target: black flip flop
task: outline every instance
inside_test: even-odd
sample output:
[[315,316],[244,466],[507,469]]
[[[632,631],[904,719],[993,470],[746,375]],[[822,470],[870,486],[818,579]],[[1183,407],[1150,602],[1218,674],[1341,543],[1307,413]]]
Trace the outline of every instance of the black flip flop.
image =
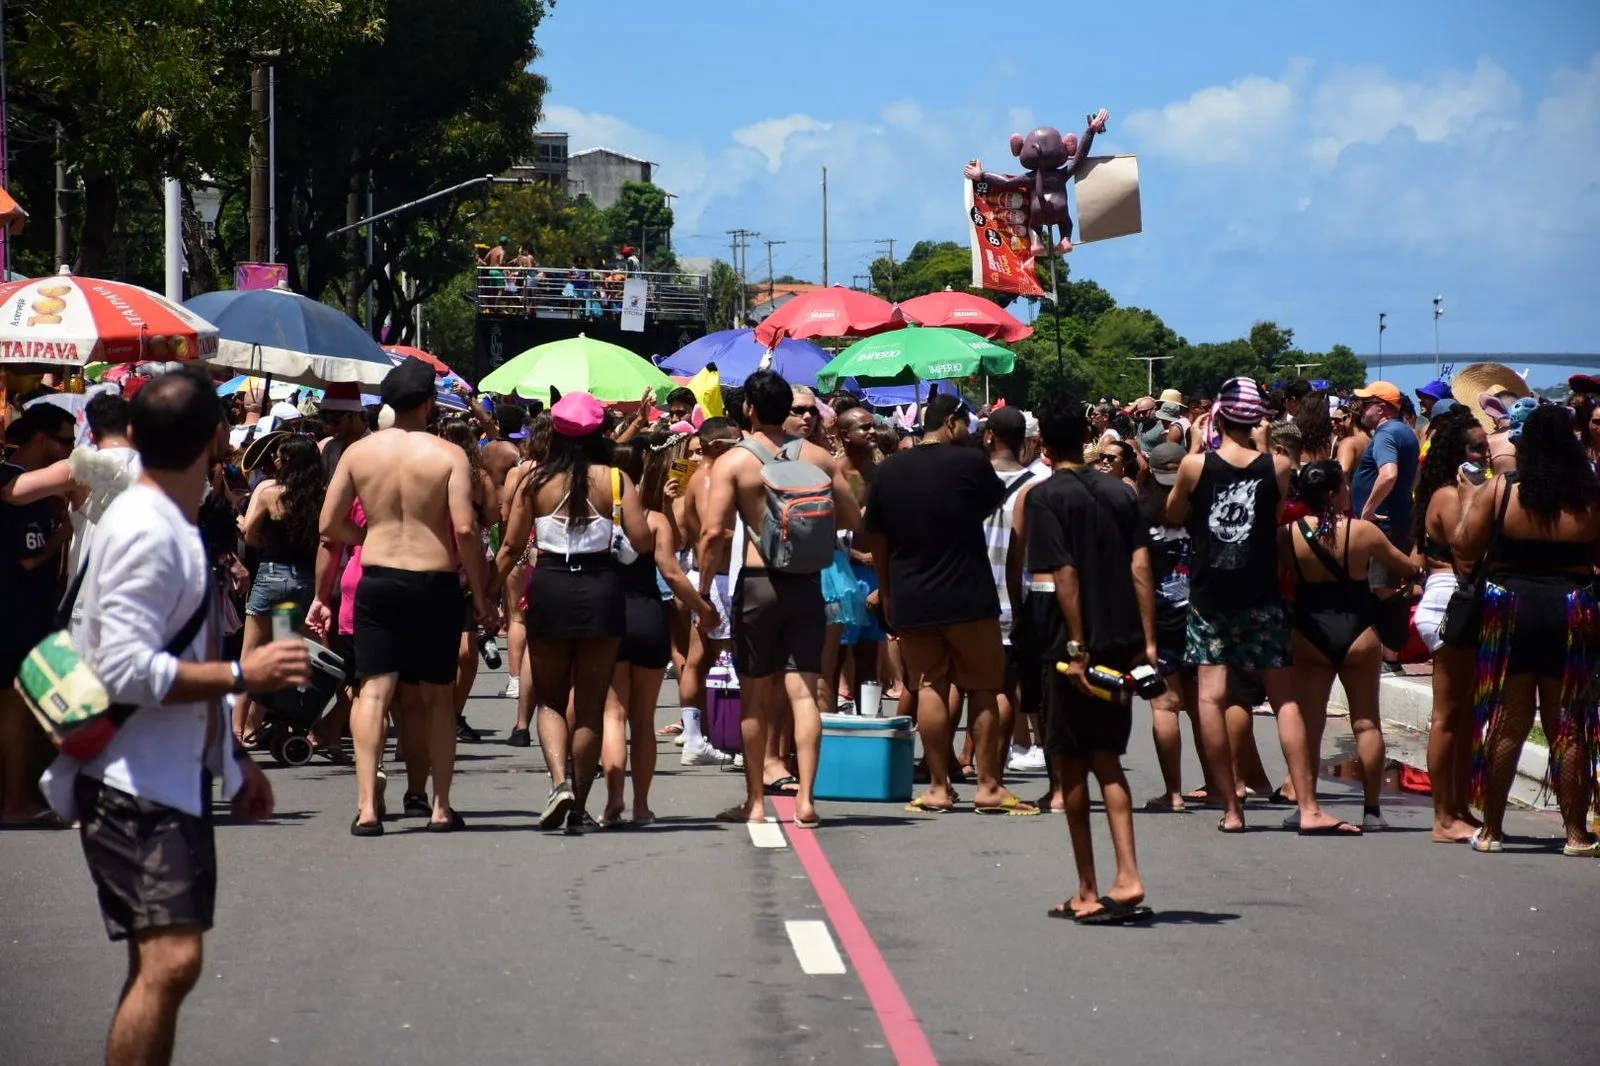
[[1243,824],[1233,827],[1227,827],[1225,817],[1217,823],[1217,831],[1227,834],[1241,834],[1247,832],[1249,827]]
[[405,817],[431,817],[432,807],[425,793],[406,793],[403,798],[403,812]]
[[[1341,820],[1330,825],[1307,828],[1303,827],[1298,830],[1298,835],[1304,837],[1359,837],[1363,835],[1363,831],[1361,827],[1353,823]],[[1350,828],[1354,828],[1354,832],[1346,831]]]
[[361,823],[358,814],[352,821],[350,829],[351,835],[357,837],[378,837],[384,835],[384,828],[381,821],[368,824]]
[[785,776],[764,785],[764,791],[766,796],[791,796],[797,794],[799,790],[799,780],[793,776]]
[[1073,917],[1077,925],[1121,925],[1145,920],[1153,916],[1153,910],[1146,906],[1128,904],[1103,895],[1097,901],[1102,909],[1092,914]]
[[452,809],[448,820],[444,822],[435,822],[430,820],[425,831],[436,833],[447,833],[463,830],[467,827],[459,813]]

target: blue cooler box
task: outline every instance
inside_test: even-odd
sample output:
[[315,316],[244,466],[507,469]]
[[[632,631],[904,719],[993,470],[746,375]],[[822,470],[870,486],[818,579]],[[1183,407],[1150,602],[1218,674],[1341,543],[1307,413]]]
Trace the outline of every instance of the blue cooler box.
[[823,734],[815,793],[816,799],[906,803],[913,797],[914,736],[911,717],[875,718],[835,714],[822,714]]

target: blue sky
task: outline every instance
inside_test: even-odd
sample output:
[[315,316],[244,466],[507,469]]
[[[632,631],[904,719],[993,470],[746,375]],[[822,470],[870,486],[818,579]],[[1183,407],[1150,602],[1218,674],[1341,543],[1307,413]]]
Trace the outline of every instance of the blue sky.
[[[900,254],[918,239],[964,239],[960,168],[969,157],[1009,170],[1008,135],[1043,123],[1078,129],[1089,110],[1110,109],[1110,131],[1095,148],[1139,155],[1145,233],[1078,249],[1070,257],[1074,276],[1097,279],[1123,303],[1149,307],[1192,342],[1240,337],[1258,317],[1289,325],[1309,351],[1343,343],[1372,352],[1378,311],[1389,313],[1385,351],[1432,351],[1431,297],[1445,296],[1440,345],[1447,352],[1600,352],[1600,0],[1296,3],[1127,1],[1096,16],[1089,5],[958,4],[943,0],[591,2],[562,0],[541,29],[539,70],[551,81],[544,127],[571,132],[573,151],[601,144],[659,162],[658,183],[676,195],[678,254],[728,256],[726,230],[740,226],[788,243],[774,248],[775,271],[818,280],[821,272],[820,166],[830,170],[830,281],[850,283],[891,236]],[[752,247],[751,274],[765,274],[765,247]],[[1554,369],[1533,371],[1535,385],[1555,379]],[[1423,371],[1392,375],[1404,385]]]

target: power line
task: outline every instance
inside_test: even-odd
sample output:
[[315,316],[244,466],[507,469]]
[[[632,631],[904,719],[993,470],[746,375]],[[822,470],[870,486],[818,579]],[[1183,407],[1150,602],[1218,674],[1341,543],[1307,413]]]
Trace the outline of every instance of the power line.
[[763,242],[767,247],[768,269],[768,298],[770,306],[775,299],[775,293],[772,248],[777,245],[782,245],[788,242],[781,240],[768,239]]
[[732,265],[736,273],[739,284],[738,316],[741,323],[748,315],[746,281],[747,254],[749,238],[760,236],[759,232],[740,228],[727,231],[727,235],[731,238],[730,248],[733,261]]
[[887,245],[889,268],[888,298],[892,303],[894,300],[895,270],[894,247],[894,238],[885,238],[874,241],[875,245]]

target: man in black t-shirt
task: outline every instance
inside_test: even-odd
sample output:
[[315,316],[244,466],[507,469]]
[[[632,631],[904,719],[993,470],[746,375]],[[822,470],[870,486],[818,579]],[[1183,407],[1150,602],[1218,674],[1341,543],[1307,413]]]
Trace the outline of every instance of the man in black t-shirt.
[[[1084,467],[1083,447],[1089,430],[1079,401],[1059,393],[1046,399],[1037,412],[1045,447],[1055,467],[1050,479],[1027,492],[1022,525],[1027,569],[1033,576],[1028,602],[1043,660],[1044,682],[1045,746],[1065,801],[1079,881],[1078,892],[1050,914],[1088,924],[1118,923],[1148,916],[1134,845],[1131,797],[1121,763],[1132,730],[1131,693],[1099,691],[1091,683],[1089,668],[1099,666],[1125,672],[1140,664],[1157,664],[1155,598],[1147,531],[1131,490],[1119,479]],[[1098,888],[1090,834],[1087,777],[1091,771],[1099,782],[1112,834],[1117,870],[1114,884],[1103,897]]]
[[930,780],[929,791],[912,803],[912,809],[934,812],[950,811],[954,801],[949,779],[952,733],[952,689],[964,692],[972,706],[971,727],[976,736],[978,785],[973,806],[980,813],[1032,815],[1039,811],[1008,792],[1000,781],[1002,751],[1008,739],[1000,734],[997,698],[1006,676],[999,599],[985,541],[984,522],[1002,501],[1006,490],[983,451],[970,445],[969,412],[961,398],[943,393],[930,400],[923,417],[927,431],[920,446],[891,455],[880,465],[863,523],[880,585],[875,603],[881,604],[888,626],[897,632],[910,687],[916,691],[916,709]]
[[42,403],[26,411],[10,428],[6,440],[16,451],[0,467],[0,822],[14,823],[52,817],[30,798],[28,755],[37,726],[13,685],[23,658],[50,632],[62,592],[60,577],[62,553],[72,534],[60,502],[74,487],[66,460],[74,445],[74,417],[61,408]]

